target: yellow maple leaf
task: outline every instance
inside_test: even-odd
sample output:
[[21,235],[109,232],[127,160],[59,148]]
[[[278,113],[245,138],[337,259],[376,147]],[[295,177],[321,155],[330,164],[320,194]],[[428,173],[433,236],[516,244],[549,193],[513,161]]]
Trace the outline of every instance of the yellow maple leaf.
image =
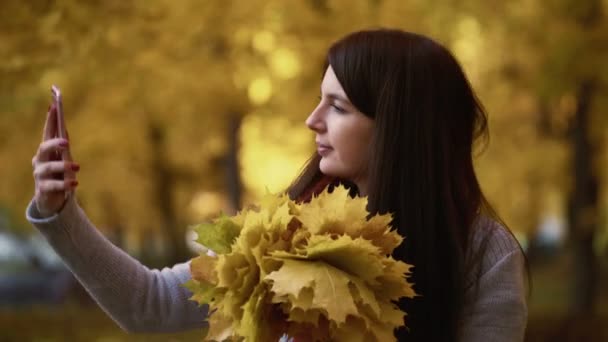
[[300,292],[297,297],[290,297],[290,303],[293,309],[300,309],[304,311],[313,311],[313,305],[314,291],[312,287],[304,287]]
[[342,187],[336,187],[331,194],[326,191],[315,197],[308,203],[300,207],[298,218],[302,223],[313,235],[318,234],[330,233],[341,234],[349,234],[360,231],[366,220],[367,214],[366,209],[367,199],[359,197],[351,198],[346,188]]
[[212,284],[217,284],[217,273],[215,268],[216,266],[217,258],[210,256],[206,254],[202,254],[191,260],[190,267],[192,278],[198,281],[203,281]]
[[210,341],[218,341],[218,342],[230,340],[234,336],[234,332],[232,327],[233,321],[232,319],[221,314],[221,313],[217,311],[210,314],[208,321],[209,321],[209,328],[205,337],[205,340]]
[[374,246],[369,240],[358,238],[354,239],[347,235],[342,235],[335,239],[327,235],[314,235],[309,240],[308,244],[304,250],[309,259],[320,259],[333,266],[350,274],[358,277],[367,282],[376,283],[375,279],[383,273],[383,265],[382,261],[383,257],[380,253],[378,247]]
[[239,253],[232,253],[230,254],[222,255],[218,256],[217,267],[218,286],[228,288],[233,287],[236,282],[242,281],[237,274],[237,270],[243,268],[248,268],[249,264],[246,258],[243,254]]
[[[349,316],[344,324],[334,330],[332,336],[332,341],[341,342],[371,342],[378,341],[374,335],[366,329],[366,324],[362,318],[358,317]],[[394,337],[393,337],[391,341],[394,341]]]
[[[275,340],[284,332],[309,340],[368,341],[383,341],[392,337],[393,330],[403,324],[404,313],[392,303],[401,297],[416,295],[407,280],[411,266],[393,259],[390,254],[403,240],[396,231],[391,230],[392,215],[375,215],[368,220],[365,198],[352,198],[344,187],[336,187],[333,193],[324,192],[309,203],[297,204],[285,196],[264,196],[259,208],[244,210],[234,217],[222,217],[198,230],[200,244],[204,241],[216,247],[221,252],[216,259],[203,255],[192,260],[191,265],[193,280],[184,285],[193,291],[192,299],[200,303],[208,303],[213,314],[209,324],[219,324],[209,336],[214,337],[265,341]],[[223,317],[229,319],[218,322]]]
[[278,210],[278,209],[289,201],[289,197],[285,194],[281,194],[277,195],[270,192],[266,188],[266,193],[262,197],[260,201],[260,207],[268,210],[271,215]]
[[298,297],[304,287],[313,287],[314,295],[312,301],[312,308],[316,308],[326,312],[329,319],[339,323],[344,322],[349,314],[357,315],[357,310],[348,286],[351,276],[344,272],[332,266],[320,261],[306,261],[283,259],[283,266],[278,270],[269,274],[265,279],[273,281],[271,290],[279,296],[288,295]]
[[294,308],[289,309],[289,315],[288,317],[290,321],[301,323],[308,323],[316,327],[321,316],[323,316],[323,312],[319,309],[304,310],[299,308],[294,307]]
[[388,214],[382,215],[375,215],[368,220],[360,231],[360,233],[354,236],[369,240],[376,246],[380,248],[383,254],[390,255],[394,249],[402,243],[403,237],[393,230],[391,230],[392,215]]
[[203,282],[199,282],[195,280],[191,279],[182,285],[193,293],[190,299],[197,302],[200,305],[210,304],[218,295],[221,291],[211,284]]
[[385,270],[383,274],[377,278],[378,282],[379,283],[371,285],[379,300],[387,301],[394,300],[404,297],[413,298],[416,294],[413,288],[413,284],[406,281],[406,278],[410,273],[412,266],[391,257],[389,257],[383,260]]
[[[266,289],[267,285],[263,283],[259,283],[247,301],[243,306],[243,314],[242,319],[238,322],[236,330],[237,334],[249,341],[277,341],[280,332],[275,331],[273,325],[276,325],[273,319],[272,308],[266,304],[269,300],[269,293]],[[261,322],[265,322],[265,324],[258,324]]]
[[[375,319],[381,319],[381,308],[380,304],[377,299],[375,294],[365,281],[364,282],[358,279],[352,279],[351,288],[351,293],[358,307],[368,308],[371,312],[367,315]],[[359,312],[363,313],[364,311],[360,309]]]

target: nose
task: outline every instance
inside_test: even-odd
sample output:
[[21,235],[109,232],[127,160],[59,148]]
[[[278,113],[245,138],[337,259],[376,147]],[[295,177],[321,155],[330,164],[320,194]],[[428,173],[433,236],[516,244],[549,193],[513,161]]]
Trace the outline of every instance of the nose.
[[322,132],[326,130],[326,126],[324,118],[322,111],[322,107],[320,103],[308,117],[306,120],[306,123],[307,127],[313,131],[318,132]]

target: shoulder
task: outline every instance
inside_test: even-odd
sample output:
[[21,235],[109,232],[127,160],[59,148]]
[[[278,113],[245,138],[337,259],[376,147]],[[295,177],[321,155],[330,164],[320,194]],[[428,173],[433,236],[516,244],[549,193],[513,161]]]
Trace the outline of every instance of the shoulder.
[[526,260],[522,249],[510,230],[504,225],[492,218],[485,216],[479,216],[472,227],[465,263],[466,271],[465,284],[466,300],[469,304],[475,302],[478,296],[489,298],[495,297],[499,294],[506,297],[515,296],[519,303],[525,292],[527,272]]
[[461,319],[461,336],[460,341],[523,341],[527,319],[526,279],[526,261],[521,247],[508,228],[493,219],[483,217],[478,219],[473,228],[470,241],[469,256],[472,255],[475,266],[469,276],[475,285],[467,288],[465,294],[465,299]]
[[479,261],[478,270],[481,276],[501,263],[506,258],[513,258],[524,260],[523,252],[518,242],[508,228],[494,219],[486,216],[480,216],[474,224],[469,242],[470,243],[469,256]]

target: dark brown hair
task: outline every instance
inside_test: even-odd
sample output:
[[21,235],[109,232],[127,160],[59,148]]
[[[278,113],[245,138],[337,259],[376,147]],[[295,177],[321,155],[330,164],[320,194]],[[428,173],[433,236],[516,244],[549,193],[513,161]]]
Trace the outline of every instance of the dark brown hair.
[[[398,303],[407,312],[406,323],[408,328],[396,332],[398,340],[453,341],[457,339],[459,314],[464,302],[466,275],[480,264],[481,251],[473,252],[477,256],[470,259],[470,239],[475,220],[484,212],[496,218],[481,190],[473,166],[473,151],[477,138],[488,136],[487,117],[458,62],[446,48],[425,36],[396,30],[380,29],[352,33],[332,45],[327,56],[326,66],[332,67],[347,96],[356,108],[375,120],[368,174],[368,210],[372,213],[394,213],[393,226],[407,239],[394,253],[394,257],[414,265],[412,280],[419,297]],[[328,185],[336,184],[339,180],[324,176],[319,169],[320,157],[315,154],[288,191],[292,198],[305,201]],[[356,194],[356,185],[349,185]]]

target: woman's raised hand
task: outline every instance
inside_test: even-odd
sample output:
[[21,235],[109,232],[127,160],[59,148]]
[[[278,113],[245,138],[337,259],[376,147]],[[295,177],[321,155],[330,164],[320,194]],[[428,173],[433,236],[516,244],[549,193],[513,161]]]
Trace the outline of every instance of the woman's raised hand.
[[51,216],[61,210],[70,192],[74,191],[78,183],[75,173],[79,171],[79,165],[72,160],[69,143],[69,135],[67,139],[59,138],[59,131],[56,108],[53,104],[49,109],[46,120],[41,144],[32,160],[33,172],[35,183],[35,189],[34,202],[40,214],[45,217]]

